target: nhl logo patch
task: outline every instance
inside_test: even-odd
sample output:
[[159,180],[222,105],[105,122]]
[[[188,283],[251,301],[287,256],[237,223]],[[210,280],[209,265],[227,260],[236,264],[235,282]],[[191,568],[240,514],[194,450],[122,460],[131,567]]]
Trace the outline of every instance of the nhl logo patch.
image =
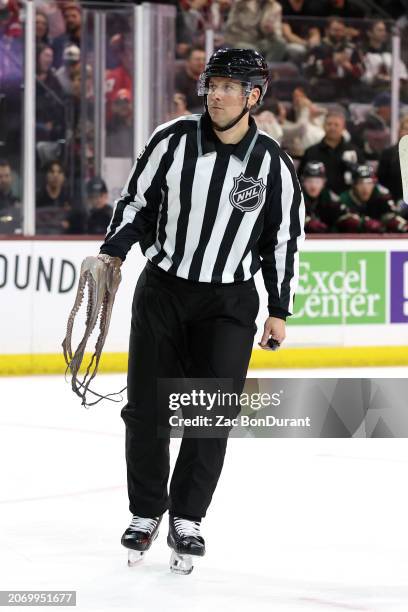
[[257,180],[250,177],[246,177],[241,173],[238,177],[234,177],[234,186],[229,195],[230,203],[236,208],[244,212],[252,211],[260,206],[264,192],[266,188],[261,178]]

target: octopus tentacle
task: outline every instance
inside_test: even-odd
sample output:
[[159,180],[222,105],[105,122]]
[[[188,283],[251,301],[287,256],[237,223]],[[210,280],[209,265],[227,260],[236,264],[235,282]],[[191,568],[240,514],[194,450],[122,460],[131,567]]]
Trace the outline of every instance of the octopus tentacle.
[[83,300],[86,281],[85,276],[81,276],[79,281],[76,298],[68,319],[66,337],[62,343],[65,362],[68,364],[72,357],[72,333],[74,321],[76,315],[79,310]]
[[[108,332],[108,326],[106,326],[106,320],[105,313],[108,302],[110,301],[109,294],[106,292],[103,299],[101,310],[99,330],[100,330],[93,355],[87,368],[85,376],[82,382],[84,386],[82,391],[86,393],[92,380],[95,376],[98,368],[103,346]],[[91,374],[91,369],[95,360],[94,368]]]
[[85,325],[85,331],[83,337],[80,342],[71,363],[70,368],[72,372],[73,368],[77,372],[81,366],[87,342],[96,324],[98,315],[98,302],[96,297],[97,291],[96,284],[90,275],[87,276],[89,290],[88,297],[88,304],[87,315]]
[[[88,391],[97,395],[89,389],[89,384],[96,375],[103,348],[107,335],[115,296],[121,280],[120,266],[122,262],[117,258],[104,255],[96,257],[87,257],[82,263],[76,298],[68,320],[66,336],[62,343],[65,360],[72,376],[71,385],[73,390],[82,400],[82,406],[93,405],[86,402],[86,395]],[[83,301],[86,289],[88,289],[88,298],[86,311],[85,330],[76,350],[72,356],[72,335],[75,318]],[[83,380],[79,380],[78,374],[83,361],[86,345],[97,323],[99,315],[99,333],[96,343],[94,352],[88,365]]]

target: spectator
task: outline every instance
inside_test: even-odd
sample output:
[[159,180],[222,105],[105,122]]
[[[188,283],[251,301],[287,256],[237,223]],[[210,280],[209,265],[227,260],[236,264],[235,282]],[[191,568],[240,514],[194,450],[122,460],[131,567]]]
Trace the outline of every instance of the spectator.
[[0,159],[0,211],[7,209],[12,208],[19,204],[19,198],[13,193],[12,186],[13,180],[11,167],[9,161],[5,159]]
[[45,176],[43,176],[43,184],[37,192],[36,201],[36,227],[37,233],[45,235],[54,234],[60,234],[64,233],[68,225],[67,217],[72,214],[72,210],[65,184],[65,172],[60,162],[54,160],[45,165]]
[[201,112],[203,104],[202,97],[197,96],[197,81],[200,75],[205,70],[205,52],[202,48],[194,47],[189,50],[188,56],[182,69],[176,74],[175,81],[175,92],[183,94],[186,98],[187,108],[192,112]]
[[73,80],[78,72],[80,72],[80,49],[75,45],[68,45],[63,52],[63,65],[55,72],[63,91],[65,95],[71,95],[73,90]]
[[327,109],[312,102],[312,101],[307,95],[303,87],[296,87],[293,92],[292,97],[292,103],[293,115],[296,121],[305,113],[310,121],[316,125],[318,124],[323,126],[324,120],[327,113]]
[[191,42],[193,43],[198,34],[203,34],[206,25],[205,10],[209,4],[208,0],[185,0],[181,2],[183,10],[184,24],[190,35]]
[[61,86],[52,68],[53,58],[53,51],[51,47],[41,43],[37,48],[36,89],[36,137],[37,141],[53,141],[64,138],[65,131],[63,92]]
[[306,212],[305,223],[305,231],[308,233],[323,233],[333,231],[336,221],[346,207],[341,204],[339,196],[326,187],[326,172],[324,164],[318,161],[310,161],[305,165],[301,178],[302,187],[305,201]]
[[353,172],[353,184],[351,188],[341,194],[340,199],[347,209],[337,220],[337,230],[344,232],[365,232],[369,233],[394,232],[408,232],[408,223],[400,216],[389,191],[377,182],[373,169],[367,165],[357,165]]
[[45,81],[49,77],[51,78],[55,76],[55,72],[52,68],[53,58],[53,50],[51,46],[47,44],[39,44],[36,48],[36,75],[38,80]]
[[286,106],[282,104],[279,119],[283,132],[281,143],[282,148],[289,153],[292,157],[301,158],[305,151],[304,143],[303,142],[306,135],[307,125],[302,122],[295,122],[288,120],[288,110]]
[[[320,43],[320,29],[311,23],[310,17],[323,16],[328,16],[328,0],[279,0],[282,7],[283,19],[282,29],[284,37],[287,43],[287,48],[290,59],[296,62],[299,62],[304,59],[307,53],[308,49]],[[304,16],[306,19],[299,19]]]
[[[401,177],[398,143],[384,150],[381,154],[378,167],[378,181],[390,191],[394,200],[400,204],[403,198],[402,184]],[[401,118],[399,126],[399,139],[408,134],[408,115]]]
[[209,3],[209,0],[183,0],[177,5],[176,28],[176,37],[177,41],[176,54],[178,58],[186,58],[192,46],[204,46],[204,34],[208,20],[206,14]]
[[35,29],[36,45],[43,44],[50,45],[49,31],[49,27],[47,15],[42,11],[37,9],[35,19]]
[[54,39],[60,35],[65,32],[65,23],[60,8],[61,4],[60,0],[36,0],[35,5],[37,11],[41,11],[47,18],[49,29],[49,36],[52,41]]
[[324,125],[325,135],[321,142],[307,149],[301,161],[299,168],[299,174],[302,174],[306,164],[311,161],[320,161],[324,163],[327,175],[327,187],[338,194],[344,191],[351,182],[351,170],[354,164],[363,162],[364,158],[361,151],[351,142],[347,142],[344,137],[346,122],[345,116],[341,109],[331,109],[327,114]]
[[133,123],[131,95],[129,90],[125,89],[121,89],[116,94],[112,104],[112,115],[108,123],[107,131],[106,150],[108,156],[113,157],[132,157],[133,151],[133,131],[132,127]]
[[287,56],[286,44],[282,32],[282,9],[280,4],[275,0],[236,0],[230,11],[225,30],[225,43],[229,46],[255,49],[263,53],[267,61],[276,62],[285,60]]
[[373,111],[367,115],[366,121],[370,127],[378,129],[383,129],[390,126],[391,114],[391,96],[390,92],[383,92],[376,96],[373,102]]
[[111,38],[110,44],[116,55],[118,60],[118,64],[116,68],[110,69],[106,71],[106,112],[107,120],[110,121],[112,113],[112,103],[119,90],[125,89],[131,92],[132,88],[133,58],[133,43],[130,35],[118,34]]
[[94,155],[93,142],[94,144],[93,101],[92,78],[92,67],[86,64],[86,82],[85,86],[86,104],[85,110],[82,106],[82,108],[85,112],[85,121],[82,120],[81,111],[81,90],[83,86],[80,71],[76,70],[72,77],[72,94],[67,97],[66,110],[68,130],[66,152],[67,154],[66,165],[69,175],[69,181],[70,193],[74,201],[82,201],[82,175],[83,169],[82,164],[85,157],[85,166],[90,173],[93,173]]
[[315,98],[321,100],[338,100],[342,98],[349,98],[360,93],[359,80],[363,73],[362,58],[354,45],[348,41],[345,23],[341,18],[333,17],[327,21],[326,35],[323,39],[321,45],[312,48],[305,64],[305,74],[311,79],[311,83],[315,88],[316,93]]
[[0,140],[6,145],[7,157],[14,168],[20,168],[23,156],[21,151],[22,143],[23,88],[24,44],[22,27],[17,0],[10,0],[6,2],[0,2],[0,133]]
[[[391,85],[392,69],[392,59],[389,36],[387,29],[386,24],[383,20],[376,20],[371,22],[367,31],[367,41],[363,48],[364,55],[363,59],[365,71],[362,77],[362,81],[368,85],[373,92],[389,91]],[[405,64],[399,59],[399,71],[401,90],[404,94],[403,98],[407,100],[407,85],[408,73]]]
[[89,214],[87,225],[87,232],[90,234],[105,234],[112,218],[113,210],[108,201],[108,193],[105,182],[99,177],[95,177],[88,181],[86,188],[88,200]]
[[8,234],[21,233],[22,229],[22,206],[19,200],[12,190],[12,174],[10,164],[8,160],[2,159],[4,160],[0,160],[0,234]]
[[3,0],[0,4],[0,35],[12,38],[21,38],[23,33],[20,17],[20,8],[17,0]]
[[214,0],[210,6],[210,22],[215,31],[224,31],[226,23],[228,19],[229,12],[233,3],[232,0]]
[[287,50],[288,59],[297,63],[301,63],[306,56],[309,50],[320,45],[321,43],[321,36],[319,28],[314,26],[310,26],[310,22],[299,23],[295,22],[290,23],[286,22],[282,22],[282,30],[283,36],[287,44],[286,48]]
[[10,0],[7,2],[0,2],[0,92],[5,93],[14,97],[20,90],[23,77],[23,46],[22,27],[19,16],[19,9],[17,0]]
[[378,160],[382,150],[389,145],[390,140],[391,116],[391,96],[389,92],[384,92],[377,95],[373,102],[372,108],[367,114],[364,121],[360,123],[352,133],[355,143],[362,149],[366,159],[374,160]]
[[52,207],[57,208],[62,207],[68,210],[70,207],[67,191],[65,187],[65,174],[64,169],[60,162],[56,161],[50,161],[45,168],[45,182],[42,188],[38,192],[36,199],[36,207]]
[[264,104],[254,112],[254,119],[259,130],[263,131],[276,140],[281,143],[283,136],[283,129],[281,125],[281,121],[282,117],[286,117],[286,112],[283,105],[276,100],[271,100],[268,104]]
[[178,1],[176,4],[176,18],[175,22],[176,30],[176,58],[184,59],[192,45],[191,39],[189,35],[188,30],[184,21],[184,12]]
[[129,11],[115,10],[115,6],[111,6],[113,10],[106,10],[106,35],[108,43],[106,51],[106,69],[115,69],[120,63],[115,46],[118,39],[131,36],[133,25],[132,20],[128,18],[130,17]]
[[305,146],[310,146],[320,141],[324,134],[324,130],[313,123],[320,113],[325,113],[325,109],[319,109],[313,105],[311,101],[307,98],[302,88],[296,88],[293,95],[294,105],[294,110],[289,113],[284,103],[275,100],[271,100],[262,106],[256,113],[254,117],[258,127],[277,140],[286,151],[292,156],[297,158],[302,157],[305,151]]
[[54,67],[59,68],[62,64],[64,48],[69,45],[74,44],[78,47],[82,46],[80,38],[81,32],[81,6],[75,2],[68,2],[63,4],[62,10],[65,26],[65,32],[55,38],[53,42],[54,58]]
[[293,91],[292,98],[292,110],[287,115],[281,123],[283,130],[282,146],[292,155],[296,157],[302,157],[306,149],[321,141],[325,134],[323,127],[325,117],[327,112],[325,108],[318,106],[311,101],[306,94],[303,88],[298,87]]
[[173,97],[173,111],[167,119],[170,120],[186,115],[191,115],[192,113],[187,109],[187,105],[186,96],[180,93],[176,93]]
[[286,106],[281,102],[275,101],[267,107],[264,104],[256,117],[257,123],[271,136],[275,138],[290,155],[297,158],[302,156],[304,152],[303,140],[305,136],[307,127],[302,123],[296,124],[295,122],[288,120],[288,111]]

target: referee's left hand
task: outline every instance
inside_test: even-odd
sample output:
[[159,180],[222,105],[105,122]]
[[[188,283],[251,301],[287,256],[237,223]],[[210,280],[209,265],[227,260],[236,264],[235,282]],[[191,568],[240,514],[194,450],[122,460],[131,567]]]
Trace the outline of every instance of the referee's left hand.
[[264,332],[262,337],[261,342],[258,343],[261,348],[265,350],[271,350],[267,344],[270,336],[271,336],[281,344],[284,340],[286,336],[286,325],[284,320],[279,318],[273,317],[268,317],[265,323],[264,328]]

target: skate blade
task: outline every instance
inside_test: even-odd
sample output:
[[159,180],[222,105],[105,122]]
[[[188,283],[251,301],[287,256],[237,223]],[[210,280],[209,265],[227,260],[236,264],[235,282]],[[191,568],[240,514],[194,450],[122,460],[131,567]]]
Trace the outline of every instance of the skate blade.
[[[149,549],[148,549],[144,551],[139,551],[132,549],[128,549],[128,566],[130,567],[134,567],[134,566],[139,564],[144,558],[145,554]],[[152,541],[152,542],[156,540],[159,534],[159,531],[157,531]]]
[[128,565],[129,567],[133,567],[138,564],[142,561],[144,557],[145,551],[128,550]]
[[191,555],[186,555],[180,554],[174,551],[173,551],[171,556],[170,563],[170,570],[174,573],[178,574],[187,575],[192,572],[194,567]]

